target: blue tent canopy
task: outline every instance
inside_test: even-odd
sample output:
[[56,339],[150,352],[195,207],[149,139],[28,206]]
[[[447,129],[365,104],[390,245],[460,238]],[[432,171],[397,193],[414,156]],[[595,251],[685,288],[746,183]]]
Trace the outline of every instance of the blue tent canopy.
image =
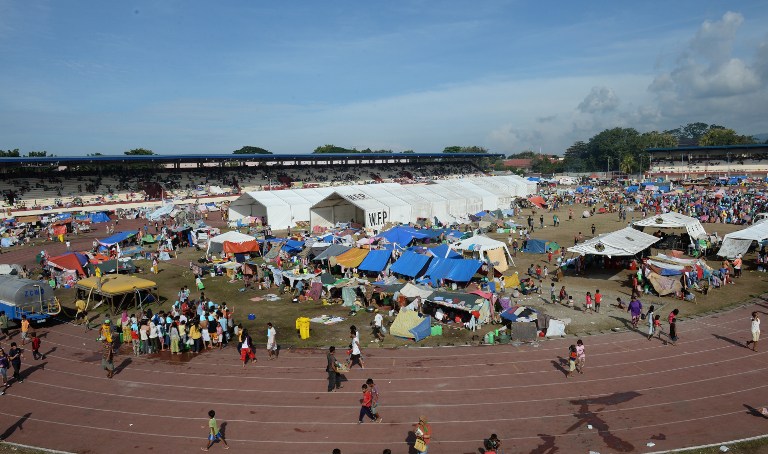
[[391,243],[403,246],[407,246],[414,238],[419,239],[425,239],[430,237],[421,231],[408,226],[398,226],[377,235],[377,238],[383,238]]
[[411,251],[406,251],[390,268],[391,272],[411,277],[416,277],[422,272],[430,258],[428,255],[421,254]]
[[386,250],[371,250],[358,267],[358,269],[362,271],[377,272],[384,270],[391,256],[391,252]]
[[442,244],[428,250],[426,251],[436,257],[445,258],[461,258],[461,254],[452,249],[446,244]]
[[527,241],[526,247],[522,251],[528,253],[533,253],[542,254],[546,253],[546,247],[547,241],[538,239],[531,239]]
[[57,215],[57,219],[60,220],[70,219],[72,217],[71,213],[60,213]]
[[430,263],[425,275],[433,284],[437,284],[440,279],[445,279],[457,282],[469,282],[482,265],[482,261],[471,259],[445,259],[434,257]]
[[630,186],[626,187],[626,192],[629,193],[634,193],[638,191],[639,190],[639,186],[635,185]]
[[303,241],[299,241],[290,239],[287,239],[281,249],[289,253],[294,253],[299,252],[303,249],[304,243]]
[[137,231],[126,231],[124,232],[120,232],[113,235],[109,237],[99,241],[100,244],[106,246],[111,246],[115,244],[119,243],[127,239],[136,235]]
[[100,223],[109,222],[110,220],[109,216],[105,213],[103,212],[93,212],[88,215],[88,219],[93,223]]

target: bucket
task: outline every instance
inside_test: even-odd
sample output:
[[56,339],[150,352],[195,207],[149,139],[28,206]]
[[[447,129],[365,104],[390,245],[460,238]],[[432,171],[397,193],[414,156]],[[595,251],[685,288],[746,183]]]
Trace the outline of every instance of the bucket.
[[255,314],[251,314],[253,313],[249,314],[248,315],[248,320],[252,321],[256,319],[256,318]]

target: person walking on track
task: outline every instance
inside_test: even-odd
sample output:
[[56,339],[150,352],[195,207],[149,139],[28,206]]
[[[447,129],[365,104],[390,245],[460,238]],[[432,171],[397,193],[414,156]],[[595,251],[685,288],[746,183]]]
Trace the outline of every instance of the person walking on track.
[[363,384],[362,387],[363,398],[361,400],[361,408],[360,410],[358,424],[362,424],[364,416],[368,416],[372,421],[381,422],[381,418],[374,416],[371,410],[372,404],[373,404],[371,391],[367,384]]
[[751,343],[752,346],[752,350],[756,352],[759,339],[760,335],[760,322],[759,315],[756,311],[752,312],[751,327],[751,333],[752,339],[747,341],[745,345],[748,349]]
[[678,340],[677,332],[676,327],[677,317],[679,313],[679,309],[675,308],[668,316],[669,330],[669,335],[670,341],[674,346]]
[[[200,448],[204,451],[208,451],[217,441],[221,441],[224,445],[224,449],[229,449],[228,444],[224,436],[219,429],[217,422],[215,418],[215,411],[211,409],[208,413],[209,418],[208,427],[209,431],[207,445],[208,446]],[[201,426],[204,428],[206,426]]]
[[576,370],[582,375],[585,363],[586,356],[585,355],[585,348],[582,340],[580,339],[577,341],[576,348],[577,359],[576,364]]
[[18,347],[16,342],[12,342],[10,350],[8,352],[8,358],[10,362],[13,369],[13,373],[14,383],[23,383],[23,380],[20,375],[21,361],[23,358],[23,350]]
[[379,399],[380,395],[377,387],[374,382],[372,378],[368,378],[366,382],[371,393],[372,400],[371,411],[374,416],[381,422],[381,416],[379,412]]
[[340,374],[338,370],[338,363],[335,357],[335,347],[331,346],[327,354],[327,364],[326,371],[328,374],[328,387],[327,391],[332,392],[339,389],[343,387],[341,384],[341,379]]

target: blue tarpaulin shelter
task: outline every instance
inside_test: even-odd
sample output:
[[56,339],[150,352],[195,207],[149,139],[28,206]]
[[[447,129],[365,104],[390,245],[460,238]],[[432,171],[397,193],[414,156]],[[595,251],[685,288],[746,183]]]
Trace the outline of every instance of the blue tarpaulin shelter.
[[107,238],[98,241],[100,245],[107,246],[111,246],[119,243],[123,241],[136,235],[138,231],[127,231],[123,232],[119,232]]
[[548,252],[547,249],[550,248],[553,252],[557,252],[561,247],[555,242],[537,239],[531,239],[527,241],[526,247],[522,250],[527,253],[533,253],[544,254]]
[[412,242],[414,238],[419,239],[425,239],[430,237],[429,235],[424,233],[420,230],[407,226],[396,226],[391,229],[381,233],[376,237],[385,239],[391,243],[406,246]]
[[110,220],[109,216],[105,213],[103,212],[93,212],[88,215],[88,219],[93,223],[100,223],[109,222]]
[[299,241],[290,239],[287,239],[281,249],[289,253],[294,253],[299,252],[303,249],[304,243],[303,241]]
[[391,256],[391,252],[387,250],[371,250],[358,267],[358,269],[362,271],[377,272],[384,270]]
[[462,258],[461,254],[452,249],[446,244],[442,244],[427,250],[428,253],[436,257],[445,258]]
[[625,191],[628,193],[634,193],[638,191],[639,190],[639,186],[635,185],[630,186],[626,187]]
[[412,251],[406,251],[390,268],[391,272],[411,277],[415,277],[421,274],[430,258],[428,255],[419,254]]
[[431,335],[431,317],[427,316],[416,326],[408,331],[414,336],[414,341],[417,342]]
[[456,282],[469,282],[482,265],[482,261],[471,259],[446,259],[434,257],[430,263],[424,276],[431,281],[435,286],[440,280],[444,279]]

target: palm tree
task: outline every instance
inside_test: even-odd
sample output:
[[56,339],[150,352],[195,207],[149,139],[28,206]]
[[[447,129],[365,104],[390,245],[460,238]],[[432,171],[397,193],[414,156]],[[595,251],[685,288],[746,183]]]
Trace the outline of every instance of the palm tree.
[[630,154],[625,154],[622,159],[620,163],[620,170],[627,174],[632,174],[633,169],[637,166],[634,157]]

